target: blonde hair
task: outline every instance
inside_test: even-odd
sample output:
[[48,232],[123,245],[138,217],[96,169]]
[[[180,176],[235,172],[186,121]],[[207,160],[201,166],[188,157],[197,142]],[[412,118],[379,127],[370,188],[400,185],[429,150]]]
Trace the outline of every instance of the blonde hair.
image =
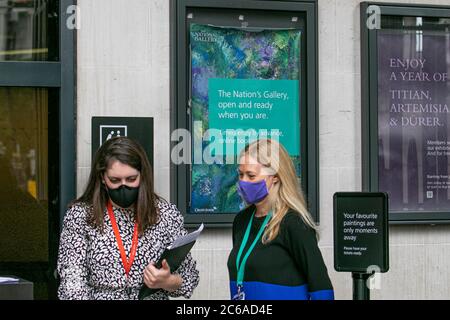
[[247,155],[255,160],[267,170],[269,174],[277,177],[279,181],[273,185],[269,195],[269,201],[272,211],[272,217],[265,231],[262,239],[263,243],[267,243],[275,239],[279,232],[281,222],[289,210],[291,209],[300,215],[305,224],[313,229],[318,237],[318,229],[312,217],[308,211],[305,198],[291,158],[286,150],[281,144],[274,140],[266,139],[260,139],[246,146],[241,153],[240,158]]

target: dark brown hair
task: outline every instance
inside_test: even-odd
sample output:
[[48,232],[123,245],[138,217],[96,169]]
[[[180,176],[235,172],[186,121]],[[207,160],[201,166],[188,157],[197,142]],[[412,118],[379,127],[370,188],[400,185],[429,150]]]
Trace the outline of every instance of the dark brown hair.
[[123,164],[128,165],[140,172],[140,181],[138,198],[134,206],[137,221],[139,225],[139,234],[142,234],[148,227],[157,223],[158,215],[158,210],[155,202],[161,198],[154,192],[154,185],[151,166],[144,150],[140,144],[129,138],[125,137],[116,137],[105,142],[96,153],[86,189],[81,197],[72,203],[84,203],[90,207],[87,223],[93,227],[97,227],[103,230],[104,224],[104,213],[109,197],[107,193],[106,186],[102,183],[104,174],[109,166],[115,161],[119,161]]

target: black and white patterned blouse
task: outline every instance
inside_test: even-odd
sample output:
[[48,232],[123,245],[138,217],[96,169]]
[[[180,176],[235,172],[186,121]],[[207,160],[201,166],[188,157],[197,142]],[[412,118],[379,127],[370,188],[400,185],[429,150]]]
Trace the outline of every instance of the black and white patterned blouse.
[[[121,300],[138,299],[139,290],[143,283],[143,275],[145,267],[152,262],[156,262],[164,250],[168,246],[179,236],[187,233],[183,225],[183,218],[175,205],[168,203],[163,200],[158,200],[157,205],[160,217],[157,224],[150,227],[139,237],[136,255],[127,280],[116,240],[109,217],[105,209],[104,216],[105,227],[103,233],[99,230],[88,225],[87,220],[88,206],[81,204],[75,204],[66,213],[61,234],[57,269],[60,277],[60,285],[58,291],[59,298],[65,300],[69,299],[84,300]],[[199,281],[199,273],[196,267],[196,263],[189,254],[176,273],[182,277],[182,284],[180,288],[173,292],[162,290],[150,296],[151,299],[168,299],[168,297],[181,297],[190,298]],[[131,247],[134,227],[134,214],[132,209],[125,209],[113,208],[124,247],[128,258]]]

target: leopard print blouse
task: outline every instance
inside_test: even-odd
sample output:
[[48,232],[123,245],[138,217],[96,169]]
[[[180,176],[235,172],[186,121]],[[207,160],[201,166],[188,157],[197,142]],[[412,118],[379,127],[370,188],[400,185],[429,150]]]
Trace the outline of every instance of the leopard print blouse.
[[[168,203],[163,200],[158,200],[157,205],[160,217],[157,224],[150,227],[139,237],[136,255],[128,277],[126,277],[119,250],[109,217],[106,210],[104,214],[105,227],[103,232],[87,224],[87,215],[89,207],[83,204],[76,204],[69,208],[65,216],[60,241],[57,270],[60,278],[60,284],[58,290],[58,297],[63,300],[73,299],[78,300],[133,300],[138,299],[139,290],[143,283],[143,273],[146,266],[152,262],[156,262],[164,250],[168,246],[179,236],[188,233],[183,225],[183,218],[175,205]],[[199,281],[199,273],[196,267],[196,263],[189,254],[176,272],[182,277],[182,284],[180,288],[173,292],[161,290],[149,297],[149,299],[169,299],[169,297],[181,297],[190,298]],[[124,247],[128,258],[131,247],[134,227],[134,214],[132,209],[125,209],[113,208]]]

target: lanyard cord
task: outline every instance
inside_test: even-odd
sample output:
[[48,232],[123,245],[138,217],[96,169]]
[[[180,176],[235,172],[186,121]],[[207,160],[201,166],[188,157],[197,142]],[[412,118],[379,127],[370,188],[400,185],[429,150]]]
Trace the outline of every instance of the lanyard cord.
[[248,241],[253,220],[255,212],[252,215],[247,227],[246,231],[239,250],[236,262],[237,274],[237,286],[241,288],[243,283],[244,277],[245,267],[247,260],[260,238],[267,224],[271,217],[272,213],[273,212],[269,212],[260,228],[258,233],[249,249],[248,249],[241,262],[239,263],[245,247]]
[[137,222],[135,222],[132,242],[132,246],[130,252],[130,257],[128,260],[127,258],[123,244],[118,227],[112,208],[112,204],[109,200],[107,206],[109,216],[115,236],[120,253],[123,266],[125,270],[126,277],[128,278],[128,276],[135,258],[136,253],[138,244],[138,226]]

